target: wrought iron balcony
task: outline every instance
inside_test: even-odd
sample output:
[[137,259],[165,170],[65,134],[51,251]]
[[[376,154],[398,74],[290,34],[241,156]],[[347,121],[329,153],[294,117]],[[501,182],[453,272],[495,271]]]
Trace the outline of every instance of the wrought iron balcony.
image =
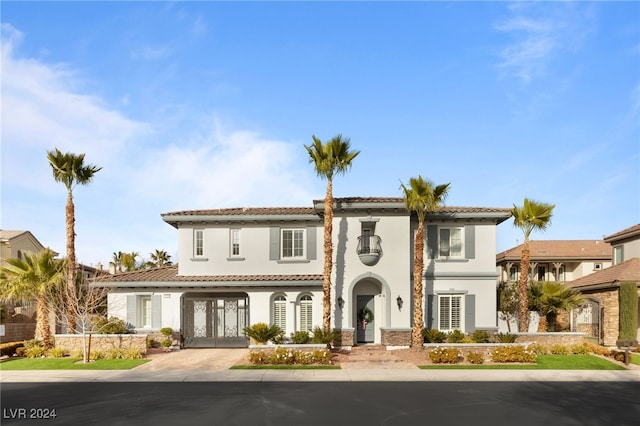
[[374,235],[369,236],[362,236],[358,237],[357,253],[359,257],[363,264],[370,266],[375,265],[378,261],[382,253],[381,240],[380,236]]

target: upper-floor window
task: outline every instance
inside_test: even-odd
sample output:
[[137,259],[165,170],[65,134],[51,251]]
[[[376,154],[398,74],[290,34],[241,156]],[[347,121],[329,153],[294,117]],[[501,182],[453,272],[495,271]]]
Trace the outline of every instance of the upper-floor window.
[[230,255],[233,256],[239,256],[240,254],[240,229],[231,229],[230,232]]
[[194,231],[194,256],[203,256],[204,254],[203,248],[204,244],[204,240],[203,236],[204,232],[202,229],[197,229],[195,230]]
[[463,255],[462,246],[462,228],[440,228],[439,233],[440,237],[439,242],[439,257],[460,257]]
[[623,246],[617,246],[613,248],[613,254],[614,252],[613,261],[614,265],[623,262]]
[[305,245],[304,240],[304,229],[282,229],[282,234],[281,256],[283,259],[302,258],[305,256],[304,249]]

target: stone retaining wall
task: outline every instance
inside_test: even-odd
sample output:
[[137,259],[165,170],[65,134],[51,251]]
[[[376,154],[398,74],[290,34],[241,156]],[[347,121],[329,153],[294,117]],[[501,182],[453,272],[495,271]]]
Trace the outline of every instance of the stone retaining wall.
[[546,332],[544,333],[513,333],[518,336],[516,339],[516,343],[530,343],[532,342],[539,343],[546,346],[551,346],[557,344],[568,346],[570,346],[582,344],[585,340],[586,334],[578,332]]
[[341,338],[337,341],[335,343],[336,346],[340,347],[344,346],[349,347],[353,346],[355,341],[354,338],[354,328],[343,328],[341,329],[336,329],[336,332],[340,333]]
[[411,342],[411,338],[412,328],[381,328],[381,344],[387,346],[410,346]]
[[[93,334],[91,337],[91,351],[98,350],[106,352],[112,349],[138,349],[142,354],[146,354],[147,350],[147,334]],[[82,350],[83,338],[83,334],[57,334],[55,337],[55,347],[64,348],[69,351]],[[88,335],[85,337],[88,339]]]

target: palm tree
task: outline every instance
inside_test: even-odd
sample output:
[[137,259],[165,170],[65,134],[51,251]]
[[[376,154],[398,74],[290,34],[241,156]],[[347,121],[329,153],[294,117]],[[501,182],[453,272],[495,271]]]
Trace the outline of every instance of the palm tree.
[[154,253],[150,253],[151,260],[150,264],[154,265],[156,267],[170,266],[172,263],[170,259],[172,257],[164,250],[156,249]]
[[339,134],[330,140],[324,143],[314,135],[312,136],[313,144],[305,147],[309,155],[309,162],[313,163],[317,175],[327,180],[326,194],[324,202],[324,257],[323,280],[323,331],[329,331],[331,327],[331,280],[333,248],[332,244],[333,206],[333,179],[336,174],[344,174],[350,169],[353,160],[359,155],[360,151],[352,151],[350,145],[350,139]]
[[423,290],[422,281],[424,266],[424,221],[427,214],[435,212],[441,207],[448,194],[450,183],[435,186],[431,181],[425,179],[420,175],[416,178],[410,178],[408,187],[403,184],[401,184],[405,204],[408,210],[417,214],[418,220],[418,228],[415,236],[414,247],[414,263],[413,280],[414,284],[413,299],[414,308],[412,334],[411,342],[413,347],[421,347],[424,341],[422,332],[424,327],[423,310]]
[[54,258],[55,254],[48,248],[37,254],[25,253],[22,259],[15,258],[5,259],[5,265],[0,268],[0,298],[3,302],[21,300],[36,300],[36,321],[35,338],[42,341],[46,348],[52,347],[51,334],[49,323],[49,297],[54,289],[64,281],[64,262]]
[[120,251],[118,252],[113,252],[112,258],[112,262],[114,266],[116,272],[122,272],[123,260],[123,256],[126,255],[122,252]]
[[137,264],[136,259],[139,255],[139,253],[137,252],[133,252],[129,253],[122,253],[121,256],[121,262],[122,266],[126,272],[128,272],[133,271],[137,269]]
[[521,229],[524,234],[524,240],[521,257],[520,270],[520,274],[518,286],[519,301],[518,318],[518,332],[524,332],[528,331],[529,318],[528,313],[528,305],[527,290],[530,260],[529,238],[533,230],[545,231],[551,222],[552,214],[555,205],[539,202],[525,198],[523,206],[514,206],[511,212],[514,219],[514,226]]
[[[55,148],[55,151],[47,151],[47,158],[52,168],[54,181],[63,183],[67,190],[66,217],[66,249],[67,253],[66,264],[66,284],[70,289],[76,285],[76,274],[75,233],[75,209],[73,199],[73,188],[78,184],[85,185],[91,182],[95,174],[103,168],[92,165],[85,165],[84,160],[85,154],[62,153],[59,149]],[[68,316],[68,333],[75,333],[76,321],[73,311],[69,309]]]
[[539,282],[532,282],[529,289],[531,296],[531,303],[546,319],[547,331],[556,331],[556,322],[557,316],[560,311],[568,311],[583,304],[583,297],[575,290],[559,282],[537,281]]

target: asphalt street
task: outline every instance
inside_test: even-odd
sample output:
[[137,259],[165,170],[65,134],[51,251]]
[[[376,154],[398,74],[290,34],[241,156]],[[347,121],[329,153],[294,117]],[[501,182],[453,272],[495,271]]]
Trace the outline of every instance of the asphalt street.
[[462,381],[306,382],[288,381],[230,382],[55,382],[1,383],[2,424],[31,425],[211,425],[215,426],[246,425],[308,426],[323,425],[386,425],[390,426],[431,425],[581,425],[638,425],[640,417],[640,381],[504,381],[500,382]]

